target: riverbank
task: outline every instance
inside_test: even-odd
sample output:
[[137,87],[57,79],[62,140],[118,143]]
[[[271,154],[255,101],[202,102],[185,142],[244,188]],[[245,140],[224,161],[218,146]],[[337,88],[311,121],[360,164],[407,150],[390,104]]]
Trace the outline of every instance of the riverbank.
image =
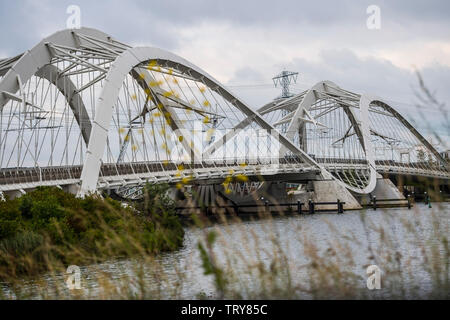
[[90,196],[80,199],[57,188],[41,187],[19,198],[0,202],[0,281],[13,282],[18,278],[35,276],[44,272],[62,271],[71,265],[82,265],[99,263],[111,258],[151,255],[161,252],[175,250],[181,247],[183,242],[184,230],[169,201],[156,189],[149,190],[149,197],[154,201],[132,206],[125,206],[113,199]]
[[[155,255],[146,255],[123,259],[113,259],[81,267],[81,290],[69,290],[65,283],[67,276],[66,272],[48,274],[29,281],[22,281],[18,287],[3,287],[4,297],[14,299],[213,299],[221,298],[232,299],[428,299],[432,298],[449,299],[450,277],[450,252],[447,241],[450,228],[450,203],[433,203],[432,208],[419,203],[412,209],[400,208],[373,210],[348,211],[341,215],[324,213],[260,218],[254,216],[245,220],[241,217],[202,226],[196,224],[186,227],[183,243],[179,250],[168,251]],[[370,264],[378,266],[381,271],[381,290],[371,290],[367,289],[367,268]]]

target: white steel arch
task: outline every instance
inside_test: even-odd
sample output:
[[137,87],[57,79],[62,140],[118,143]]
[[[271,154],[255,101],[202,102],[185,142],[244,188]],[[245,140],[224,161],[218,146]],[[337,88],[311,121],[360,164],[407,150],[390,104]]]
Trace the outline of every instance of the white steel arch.
[[[367,194],[373,191],[376,185],[377,171],[381,173],[388,173],[395,169],[406,174],[416,172],[424,175],[427,170],[437,176],[448,175],[446,161],[432,145],[398,112],[381,98],[365,94],[360,95],[342,89],[330,81],[321,81],[308,90],[290,98],[269,103],[258,110],[261,115],[267,115],[282,110],[287,112],[273,121],[274,126],[279,126],[287,124],[286,135],[293,142],[296,134],[306,136],[306,132],[303,130],[307,123],[319,124],[320,117],[336,109],[341,106],[350,126],[343,138],[338,140],[344,140],[351,136],[357,136],[360,145],[364,151],[364,156],[369,174],[363,177],[363,185],[354,186],[347,182],[353,179],[344,179],[339,175],[334,177],[337,181],[351,191],[362,194]],[[408,153],[409,162],[414,148],[419,148],[422,153],[428,153],[433,155],[433,160],[429,154],[428,159],[420,160],[416,158],[412,163],[398,163],[402,160],[388,160],[377,157],[373,140],[381,140],[390,145],[393,153],[395,148],[400,149],[396,152]],[[337,102],[332,106],[316,108],[315,104],[321,99],[333,99]],[[387,132],[381,132],[384,122],[391,126]],[[318,116],[313,116],[309,113],[317,108],[325,111],[318,112]],[[320,165],[327,166],[328,171],[333,168],[319,161]],[[308,146],[298,143],[306,151]],[[374,114],[385,118],[375,119]],[[403,145],[403,150],[394,145]],[[398,121],[394,126],[393,121]],[[409,145],[409,150],[405,147]]]
[[[311,107],[325,95],[331,97],[338,97],[342,96],[342,91],[336,84],[330,81],[320,81],[307,91],[301,94],[284,100],[277,103],[260,108],[258,111],[262,115],[291,106],[295,108],[276,123],[279,124],[288,124],[286,131],[286,137],[293,142],[295,134],[303,135],[304,125],[309,121],[314,121],[310,114]],[[372,192],[375,188],[376,184],[376,172],[374,158],[370,156],[373,152],[370,140],[370,131],[368,127],[368,106],[361,107],[361,121],[358,121],[353,108],[344,106],[344,110],[357,135],[361,145],[366,152],[366,156],[368,161],[367,168],[369,171],[368,182],[362,187],[356,187],[348,184],[333,176],[337,182],[353,192],[365,194]],[[302,146],[305,150],[307,146]]]
[[[0,83],[0,93],[16,93],[20,88],[18,78],[23,84],[34,75],[40,71],[45,65],[49,64],[54,56],[54,54],[48,44],[53,43],[57,43],[58,45],[73,48],[81,47],[79,41],[75,35],[75,31],[76,30],[62,30],[48,37],[43,40],[33,48],[20,56],[13,58],[13,63],[8,66],[9,67],[2,72],[6,72]],[[89,28],[82,28],[76,31],[78,33],[80,33],[97,38],[106,42],[111,41],[111,37],[100,31]],[[9,97],[4,94],[0,94],[0,111],[3,107],[9,100]]]
[[[212,90],[219,94],[230,102],[248,117],[250,117],[264,129],[269,130],[274,130],[274,127],[264,120],[263,118],[221,85],[218,81],[201,69],[184,59],[174,54],[158,48],[145,47],[128,49],[117,58],[112,65],[105,80],[105,85],[96,107],[97,111],[93,124],[89,146],[81,178],[81,184],[80,195],[96,192],[102,158],[106,145],[109,127],[114,105],[118,97],[120,89],[124,80],[130,72],[141,63],[153,60],[174,65],[180,70],[184,69],[190,73],[193,78],[200,79]],[[288,150],[297,155],[310,165],[320,168],[323,175],[329,176],[327,171],[319,166],[314,160],[285,137],[281,135],[279,137],[280,141]]]

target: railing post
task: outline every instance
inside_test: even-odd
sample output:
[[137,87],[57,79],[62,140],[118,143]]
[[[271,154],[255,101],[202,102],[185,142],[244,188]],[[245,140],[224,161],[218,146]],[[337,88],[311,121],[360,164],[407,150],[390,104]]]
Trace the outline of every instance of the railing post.
[[297,204],[297,211],[300,216],[303,212],[302,211],[302,205],[301,201],[298,201]]
[[373,210],[376,210],[377,209],[377,205],[376,196],[374,196],[372,200],[373,204]]
[[309,214],[313,214],[315,213],[315,209],[313,201],[310,199],[309,202]]
[[343,206],[342,202],[338,199],[337,202],[338,213],[341,214],[343,214],[344,213]]

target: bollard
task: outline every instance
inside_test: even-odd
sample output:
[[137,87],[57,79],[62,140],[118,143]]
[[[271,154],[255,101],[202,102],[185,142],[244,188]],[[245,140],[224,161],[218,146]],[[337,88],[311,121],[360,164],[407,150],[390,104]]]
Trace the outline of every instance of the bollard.
[[309,199],[309,214],[313,214],[315,213],[315,209],[314,204],[311,199],[310,201]]
[[303,212],[302,211],[302,205],[301,201],[298,201],[297,204],[297,211],[300,216]]
[[373,210],[376,210],[377,208],[376,200],[376,196],[374,196],[372,200],[373,204]]
[[427,197],[428,207],[431,208],[432,208],[430,196],[428,195]]
[[408,204],[408,208],[410,211],[411,207],[411,199],[409,194],[407,198]]
[[239,213],[239,209],[238,205],[237,206],[235,203],[234,208],[235,213],[238,217]]
[[337,202],[338,213],[341,214],[343,214],[344,213],[343,206],[342,202],[338,199]]
[[269,206],[269,201],[266,200],[265,203],[265,207],[266,213],[270,213]]

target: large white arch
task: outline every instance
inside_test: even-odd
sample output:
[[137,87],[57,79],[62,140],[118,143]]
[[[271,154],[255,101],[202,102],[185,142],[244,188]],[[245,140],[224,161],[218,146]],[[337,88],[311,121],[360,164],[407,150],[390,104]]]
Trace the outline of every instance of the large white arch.
[[[364,194],[370,193],[375,189],[376,183],[376,173],[375,162],[373,154],[373,149],[370,138],[370,131],[368,119],[369,106],[364,99],[360,105],[361,119],[359,122],[352,108],[343,108],[353,127],[362,147],[366,153],[366,157],[368,162],[369,178],[367,185],[362,188],[358,188],[350,185],[332,176],[337,182],[353,192]],[[293,113],[289,115],[289,125],[286,132],[286,137],[292,141],[296,133],[302,130],[305,123],[302,119],[305,112],[309,112],[312,107],[320,98],[319,94],[328,94],[340,96],[339,88],[336,84],[330,81],[320,81],[307,91],[303,96],[298,106]],[[272,111],[278,108],[282,105],[286,105],[296,100],[297,96],[281,101],[272,105],[268,105],[258,110],[263,115]]]
[[[61,70],[50,63],[54,55],[47,44],[54,43],[63,46],[74,48],[80,48],[80,43],[75,34],[75,30],[62,30],[44,39],[31,49],[22,54],[10,59],[5,59],[6,63],[0,71],[0,75],[4,76],[0,80],[0,111],[10,101],[14,94],[21,90],[20,85],[25,83],[33,76],[39,77],[44,79],[56,86],[59,91],[63,94],[67,101],[81,130],[84,142],[88,145],[91,131],[91,123],[90,118],[78,89],[68,76],[60,76]],[[77,33],[92,37],[107,42],[111,42],[111,37],[104,33],[95,29],[87,28],[76,29]]]
[[[131,71],[141,63],[152,60],[163,62],[180,70],[188,72],[193,78],[200,79],[212,90],[219,94],[226,99],[248,117],[250,117],[264,129],[269,130],[276,130],[257,113],[244,103],[206,72],[184,59],[174,54],[158,48],[146,47],[128,49],[122,53],[114,62],[108,72],[102,92],[96,107],[96,114],[93,124],[90,141],[81,177],[81,188],[79,194],[81,196],[96,191],[101,164],[101,160],[105,149],[110,123],[114,106],[117,100],[123,81]],[[279,135],[280,143],[286,146],[288,150],[297,155],[310,165],[319,168],[324,176],[331,176],[328,172],[315,161],[283,135]]]
[[[27,81],[41,69],[46,65],[50,64],[53,54],[47,45],[50,43],[56,43],[61,46],[65,46],[75,48],[79,48],[80,44],[76,36],[75,36],[75,30],[62,30],[44,39],[38,44],[35,47],[21,55],[8,70],[0,82],[0,92],[14,93],[18,92],[20,88],[18,78],[23,84]],[[106,41],[111,41],[111,37],[100,31],[89,28],[83,28],[76,30],[77,33],[80,33]],[[2,110],[4,106],[9,100],[8,96],[0,93],[0,110]]]

